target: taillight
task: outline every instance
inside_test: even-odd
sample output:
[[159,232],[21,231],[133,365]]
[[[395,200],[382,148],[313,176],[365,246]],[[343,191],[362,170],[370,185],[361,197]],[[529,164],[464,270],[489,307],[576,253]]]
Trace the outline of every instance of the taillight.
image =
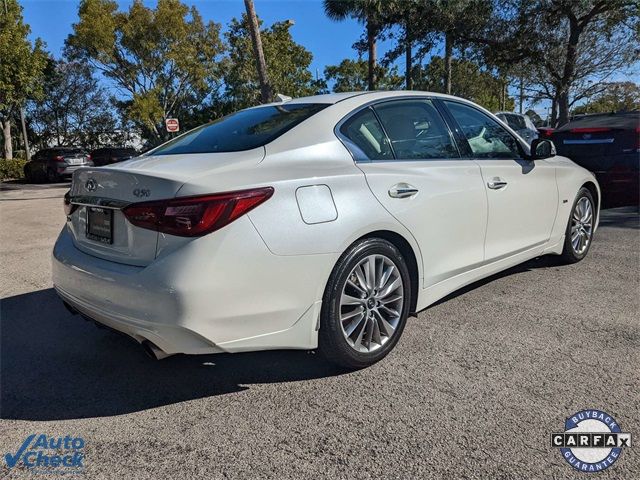
[[77,205],[72,204],[71,201],[70,191],[67,191],[65,195],[64,196],[64,210],[66,215],[68,216],[70,215],[74,212],[77,207]]
[[86,160],[90,161],[92,160],[92,156],[91,154],[87,154],[86,156]]
[[610,128],[602,127],[584,127],[582,128],[576,128],[570,129],[571,134],[572,133],[600,133],[612,131],[611,130]]
[[64,162],[64,157],[62,156],[58,156],[54,157],[54,159],[56,162]]
[[199,196],[178,198],[162,201],[156,201],[133,204],[123,209],[123,213],[130,223],[136,226],[178,236],[191,237],[205,235],[221,228],[248,212],[271,197],[274,191],[273,187],[265,187],[247,190]]

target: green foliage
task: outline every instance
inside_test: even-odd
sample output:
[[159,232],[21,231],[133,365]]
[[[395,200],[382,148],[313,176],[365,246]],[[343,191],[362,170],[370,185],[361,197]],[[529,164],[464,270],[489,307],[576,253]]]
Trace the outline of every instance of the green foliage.
[[[362,91],[367,89],[368,63],[364,60],[355,60],[345,59],[338,65],[327,66],[324,71],[325,80],[333,83],[332,92],[338,92]],[[390,70],[381,66],[377,66],[377,88],[381,90],[391,90],[401,88],[404,81],[403,77],[399,76],[395,67]]]
[[[290,31],[291,24],[287,22],[278,22],[267,28],[261,29],[261,40],[268,71],[269,83],[274,94],[279,93],[293,97],[305,96],[317,93],[321,86],[314,79],[309,69],[312,59],[312,54],[302,46],[293,41]],[[255,58],[251,41],[247,16],[243,14],[241,20],[233,18],[225,35],[228,46],[228,55],[224,62],[224,72],[225,98],[232,110],[252,106],[260,103],[260,87]]]
[[8,159],[0,159],[0,180],[17,179],[21,179],[24,175],[24,166],[27,160],[14,158],[10,160]]
[[[452,94],[475,102],[491,111],[504,110],[513,110],[515,103],[512,98],[507,97],[502,105],[501,98],[505,84],[490,72],[481,70],[477,64],[468,60],[454,59],[452,71]],[[420,90],[444,92],[444,58],[434,56],[426,68],[417,71],[416,87]]]
[[15,0],[3,0],[3,8],[0,8],[0,114],[7,116],[9,111],[15,107],[23,104],[28,98],[36,98],[42,94],[42,75],[47,59],[42,42],[38,39],[32,47],[27,37],[30,32],[29,26],[23,23],[22,8]]
[[116,121],[105,89],[93,75],[89,65],[85,62],[68,62],[51,60],[45,74],[46,78],[43,99],[31,103],[28,113],[31,127],[35,134],[33,142],[43,147],[47,145],[76,145],[91,149],[108,142],[115,129]]
[[574,109],[572,114],[595,113],[608,113],[612,112],[640,110],[640,85],[630,82],[614,82],[606,85],[602,92],[596,95],[586,103]]
[[151,143],[156,143],[168,137],[162,123],[166,117],[189,115],[189,106],[198,105],[210,96],[211,92],[217,90],[220,75],[219,60],[224,48],[220,38],[220,25],[212,22],[204,23],[196,8],[187,6],[176,0],[159,0],[155,8],[149,8],[138,0],[133,3],[127,12],[118,12],[118,4],[110,0],[82,0],[79,10],[79,22],[74,25],[74,33],[67,39],[67,52],[72,58],[88,60],[100,70],[128,97],[118,104],[132,121],[153,138]]

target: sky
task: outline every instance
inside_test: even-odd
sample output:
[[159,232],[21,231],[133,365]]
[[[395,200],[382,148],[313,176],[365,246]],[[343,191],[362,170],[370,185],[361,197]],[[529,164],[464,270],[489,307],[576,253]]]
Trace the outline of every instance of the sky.
[[[322,76],[325,66],[337,64],[345,58],[357,58],[357,53],[352,49],[352,45],[359,40],[363,32],[363,26],[353,20],[338,22],[330,20],[324,13],[321,0],[254,0],[256,11],[266,26],[278,21],[293,20],[294,24],[290,31],[295,41],[313,53],[313,60],[310,68],[313,74]],[[78,1],[68,0],[21,0],[25,20],[31,27],[31,39],[39,37],[46,42],[48,50],[57,57],[61,56],[65,40],[72,31],[73,25],[77,20]],[[181,0],[186,4],[195,5],[205,21],[213,20],[225,27],[233,17],[240,17],[245,10],[243,0]],[[378,45],[378,54],[380,59],[392,45],[391,41],[380,41]],[[640,82],[640,71],[630,76],[619,76],[611,80],[628,80]],[[543,103],[535,105],[535,110],[544,117],[548,106]],[[119,0],[120,10],[126,10],[132,2]],[[143,0],[146,5],[155,6],[155,1]],[[512,87],[510,94],[515,97],[516,91]],[[436,50],[433,54],[443,54]],[[404,71],[400,64],[399,72]]]
[[[311,70],[315,76],[316,68],[321,76],[325,66],[337,64],[345,58],[357,58],[357,53],[351,47],[358,40],[363,31],[363,26],[352,20],[335,22],[327,18],[324,12],[321,0],[254,0],[256,12],[266,25],[279,21],[290,19],[296,22],[290,30],[295,41],[313,53],[313,60]],[[66,38],[72,31],[72,26],[77,20],[78,2],[69,0],[21,0],[25,20],[31,27],[31,38],[41,37],[47,44],[48,50],[56,56],[60,56]],[[243,0],[181,0],[186,4],[195,5],[205,21],[212,20],[225,26],[234,17],[240,17],[245,10]],[[390,42],[380,42],[379,48],[381,56],[391,46]],[[127,9],[131,2],[119,1],[121,11]],[[145,0],[145,4],[152,6],[156,3]]]

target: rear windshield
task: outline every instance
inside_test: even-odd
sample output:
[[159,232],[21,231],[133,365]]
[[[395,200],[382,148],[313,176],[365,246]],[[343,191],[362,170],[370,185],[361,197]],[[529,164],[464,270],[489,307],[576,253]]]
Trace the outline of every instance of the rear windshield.
[[53,149],[52,152],[58,154],[70,155],[77,154],[82,154],[86,153],[82,149],[78,148],[61,148],[57,149]]
[[252,149],[267,144],[306,119],[328,106],[327,104],[287,104],[282,105],[259,107],[241,111],[229,115],[197,128],[178,138],[148,153],[152,155],[161,155],[199,153],[232,152]]
[[559,131],[565,131],[577,128],[605,128],[631,130],[638,128],[640,125],[640,113],[626,113],[624,114],[596,115],[586,115],[579,117],[575,117],[572,121],[556,130]]
[[112,153],[118,155],[135,155],[136,153],[135,149],[131,148],[116,148],[112,150]]
[[524,117],[518,115],[510,114],[504,114],[503,116],[510,127],[515,130],[521,130],[527,128]]

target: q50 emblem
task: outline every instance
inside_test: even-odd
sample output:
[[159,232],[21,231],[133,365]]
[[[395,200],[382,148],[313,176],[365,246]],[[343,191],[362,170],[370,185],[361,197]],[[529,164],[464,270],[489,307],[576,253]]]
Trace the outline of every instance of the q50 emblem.
[[151,193],[150,189],[142,188],[137,188],[133,190],[133,195],[140,198],[145,197],[149,197]]

